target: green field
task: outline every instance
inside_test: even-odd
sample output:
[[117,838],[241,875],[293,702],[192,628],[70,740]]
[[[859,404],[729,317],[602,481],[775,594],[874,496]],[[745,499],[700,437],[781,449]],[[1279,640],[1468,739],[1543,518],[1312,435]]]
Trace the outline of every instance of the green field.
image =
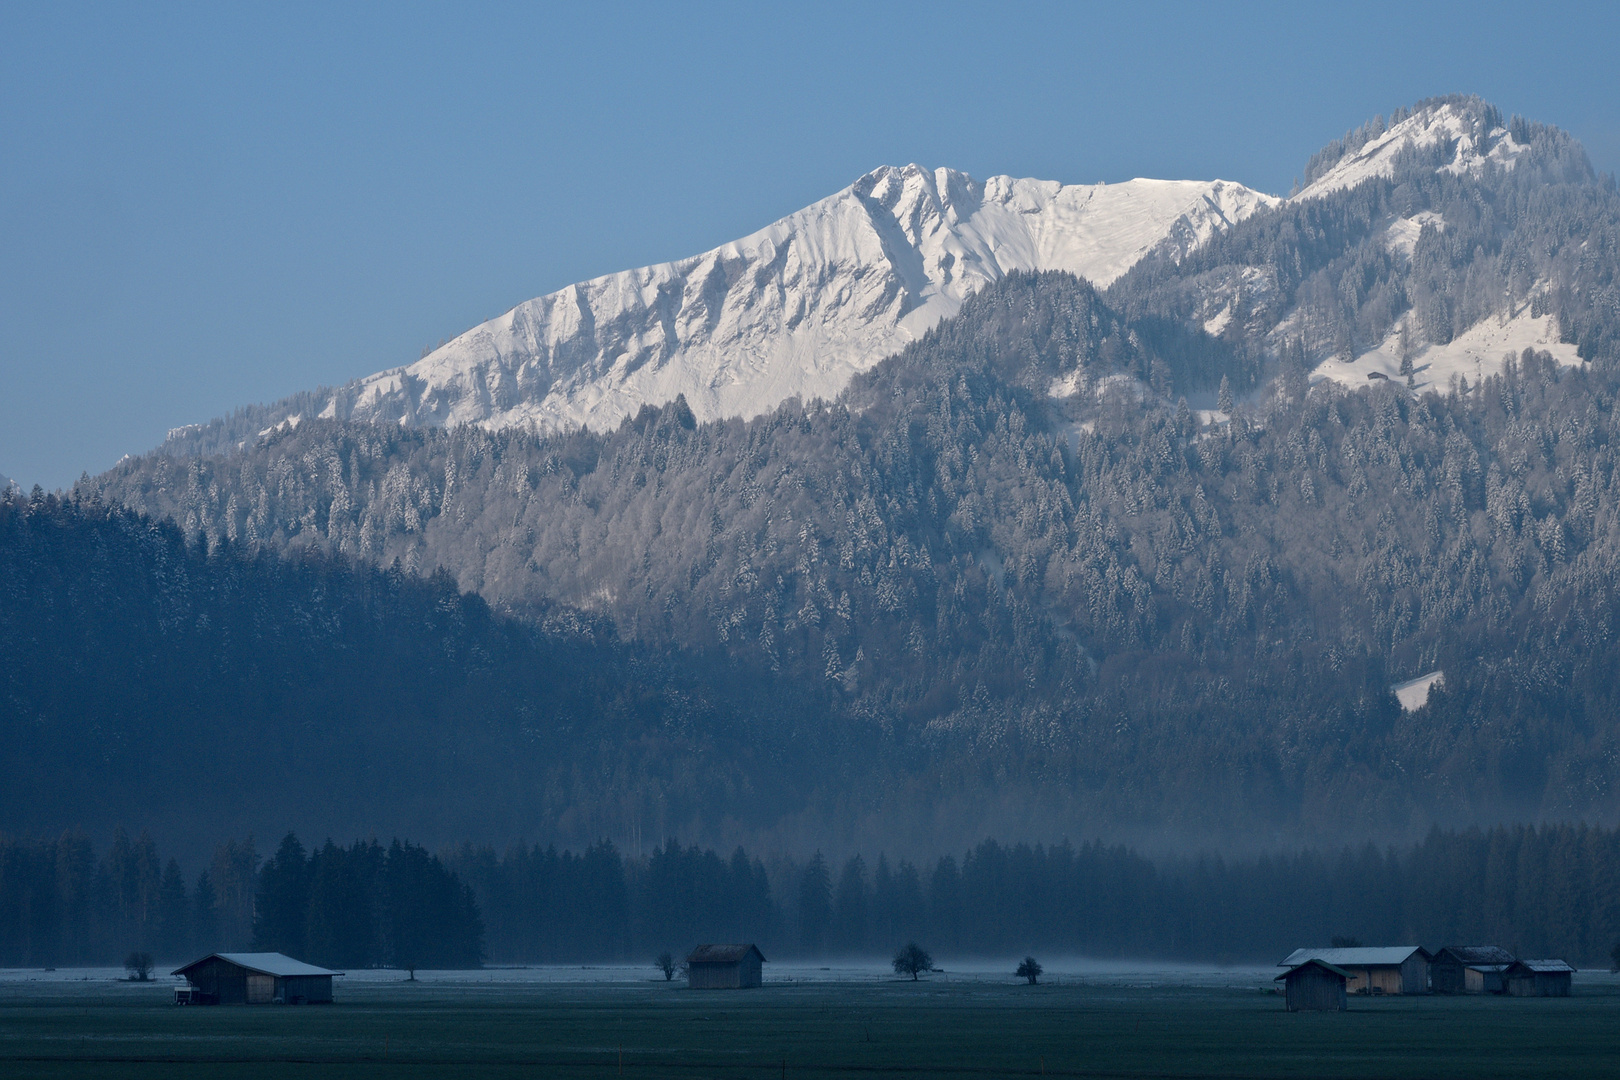
[[339,1003],[326,1007],[179,1008],[166,1004],[168,988],[118,983],[0,982],[0,1077],[490,1076],[803,1078],[894,1074],[923,1076],[1325,1077],[1567,1077],[1620,1075],[1620,984],[1605,976],[1584,978],[1572,999],[1430,998],[1353,999],[1348,1014],[1289,1015],[1251,974],[1230,985],[1095,979],[1032,987],[996,980],[771,984],[750,992],[695,992],[660,983],[340,982]]

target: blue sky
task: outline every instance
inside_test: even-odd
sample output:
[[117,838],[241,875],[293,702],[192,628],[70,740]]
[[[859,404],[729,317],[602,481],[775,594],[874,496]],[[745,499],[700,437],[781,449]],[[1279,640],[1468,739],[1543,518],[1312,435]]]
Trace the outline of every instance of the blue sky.
[[422,350],[526,299],[594,275],[700,252],[830,194],[877,164],[909,162],[1081,183],[1145,176],[1231,179],[1283,194],[1314,149],[1373,115],[1436,93],[1479,92],[1504,110],[1563,125],[1586,144],[1599,170],[1620,171],[1620,5],[1216,4],[443,5],[0,4],[0,473],[53,488],[156,445],[169,427],[416,359]]

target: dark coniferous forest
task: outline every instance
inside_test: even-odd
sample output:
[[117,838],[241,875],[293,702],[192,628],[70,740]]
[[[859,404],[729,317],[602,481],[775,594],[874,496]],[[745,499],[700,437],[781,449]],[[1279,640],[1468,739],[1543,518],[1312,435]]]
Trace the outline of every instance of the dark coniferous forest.
[[[1256,213],[1182,259],[1151,255],[1103,293],[1066,274],[1009,275],[831,401],[789,401],[767,416],[699,423],[681,399],[601,433],[423,429],[317,420],[278,424],[284,401],[191,430],[66,492],[0,501],[0,770],[0,815],[16,859],[93,859],[79,828],[105,844],[119,825],[148,829],[194,868],[231,835],[413,836],[475,896],[490,958],[632,957],[728,930],[801,954],[885,948],[910,925],[942,954],[1035,947],[1242,959],[1331,934],[1443,944],[1473,936],[1592,958],[1616,938],[1613,825],[1620,821],[1620,460],[1620,194],[1566,134],[1465,97],[1473,147],[1517,147],[1513,168],[1448,169],[1456,143],[1402,151],[1391,175]],[[1524,348],[1469,379],[1341,386],[1310,373],[1398,336],[1405,354],[1522,317],[1547,318],[1580,360]],[[289,854],[215,907],[230,912],[268,880],[324,882],[380,897],[395,850],[368,841]],[[1380,118],[1324,149],[1305,172],[1317,179],[1387,130]],[[1402,708],[1391,686],[1436,670],[1445,677],[1422,707]],[[272,941],[323,941],[296,901]],[[392,963],[381,914],[353,955]],[[1395,222],[1414,225],[1408,247],[1388,242]]]
[[9,724],[0,751],[0,817],[11,834],[44,835],[79,826],[104,839],[138,806],[143,827],[183,846],[182,858],[202,858],[218,838],[272,820],[319,834],[391,835],[413,820],[434,844],[472,835],[503,842],[531,834],[540,820],[563,833],[594,835],[607,828],[598,807],[638,794],[662,813],[645,822],[651,832],[725,810],[750,823],[794,799],[795,781],[771,760],[774,749],[793,736],[814,747],[814,734],[793,730],[793,710],[772,706],[767,727],[759,706],[731,704],[780,696],[729,692],[721,678],[703,684],[692,671],[620,644],[602,622],[565,611],[528,623],[496,615],[441,574],[425,579],[316,554],[294,558],[189,544],[177,527],[100,503],[39,495],[0,498],[0,655],[0,695]]
[[494,963],[618,961],[649,964],[660,951],[681,954],[699,941],[755,941],[774,960],[889,954],[908,940],[922,941],[944,965],[966,958],[1009,958],[1028,954],[1272,963],[1302,943],[1326,944],[1334,937],[1429,946],[1496,941],[1522,955],[1558,955],[1587,966],[1606,964],[1620,937],[1620,831],[1579,827],[1520,827],[1433,833],[1406,848],[1348,848],[1229,860],[1205,855],[1153,861],[1124,846],[982,842],[960,854],[928,859],[777,857],[768,865],[739,846],[730,856],[669,840],[636,857],[603,840],[580,852],[517,844],[503,852],[467,843],[435,855],[407,842],[304,845],[289,834],[262,863],[251,839],[222,843],[191,879],[148,838],[119,833],[101,856],[81,833],[35,842],[0,841],[0,967],[114,962],[134,948],[175,964],[213,950],[277,950],[334,968],[459,968]]

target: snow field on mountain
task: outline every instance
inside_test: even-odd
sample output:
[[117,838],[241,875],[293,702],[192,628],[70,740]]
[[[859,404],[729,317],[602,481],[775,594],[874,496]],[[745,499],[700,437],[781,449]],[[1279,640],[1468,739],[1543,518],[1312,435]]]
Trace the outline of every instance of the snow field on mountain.
[[699,419],[762,414],[792,396],[832,398],[853,378],[953,314],[970,294],[1011,272],[1062,270],[1106,286],[1150,252],[1164,248],[1177,258],[1276,199],[1228,182],[1134,180],[1120,184],[1070,185],[1001,176],[982,182],[950,169],[926,170],[913,166],[877,169],[837,194],[739,240],[698,256],[594,279],[528,302],[463,334],[413,365],[372,375],[335,392],[320,415],[422,424],[610,428],[646,403],[661,404],[683,394]]
[[[1425,344],[1413,357],[1416,391],[1447,391],[1453,376],[1464,378],[1473,386],[1486,376],[1500,373],[1504,356],[1511,352],[1516,358],[1526,347],[1550,353],[1563,367],[1581,364],[1575,345],[1558,341],[1558,330],[1552,316],[1532,317],[1527,308],[1513,319],[1486,318],[1445,345]],[[1404,384],[1404,377],[1400,375],[1400,344],[1398,326],[1374,349],[1364,352],[1349,364],[1337,358],[1322,361],[1311,374],[1312,383],[1330,379],[1351,388],[1366,386],[1372,371]]]
[[[1178,260],[1242,220],[1287,201],[1228,182],[1137,179],[1117,184],[1072,185],[998,175],[982,182],[958,171],[910,166],[877,168],[843,190],[738,240],[689,258],[611,274],[535,298],[466,332],[409,366],[382,371],[332,391],[312,412],[326,418],[395,422],[407,426],[474,424],[490,428],[610,429],[642,408],[684,397],[698,420],[762,415],[789,399],[832,399],[853,379],[956,313],[968,296],[1012,272],[1067,271],[1105,288],[1152,252]],[[1293,199],[1310,200],[1392,173],[1405,150],[1445,148],[1430,164],[1456,174],[1475,174],[1492,163],[1510,169],[1527,148],[1502,127],[1485,131],[1467,102],[1447,101],[1425,106],[1343,157]],[[1480,327],[1444,348],[1425,350],[1419,380],[1433,382],[1495,366],[1507,347],[1554,347],[1542,329],[1519,327],[1504,335]],[[1410,258],[1425,226],[1446,227],[1439,214],[1426,211],[1390,222],[1382,240],[1390,250]],[[1363,386],[1367,370],[1388,368],[1389,341],[1353,364],[1328,360],[1316,375]],[[1229,334],[1239,295],[1209,293],[1197,319],[1210,335]],[[1256,267],[1241,283],[1248,302],[1276,285]],[[1051,388],[1058,398],[1079,392],[1079,385]],[[1269,335],[1276,342],[1293,315]]]

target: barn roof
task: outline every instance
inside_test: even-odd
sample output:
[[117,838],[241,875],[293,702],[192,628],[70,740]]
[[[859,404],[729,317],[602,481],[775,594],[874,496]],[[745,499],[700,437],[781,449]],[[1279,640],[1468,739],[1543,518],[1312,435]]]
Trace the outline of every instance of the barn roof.
[[251,972],[279,977],[302,976],[340,975],[345,974],[305,963],[276,952],[261,952],[257,953],[213,953],[176,970],[172,974],[183,975],[207,961],[216,957]]
[[687,959],[688,963],[736,963],[741,961],[751,952],[756,955],[761,963],[767,960],[754,944],[702,944],[695,947]]
[[1426,959],[1430,954],[1419,946],[1395,946],[1389,947],[1325,948],[1298,948],[1277,966],[1295,967],[1313,959],[1322,961],[1328,964],[1349,967],[1400,966],[1415,953],[1422,953]]
[[1275,977],[1274,981],[1284,981],[1304,969],[1310,967],[1320,968],[1347,979],[1352,977],[1351,972],[1319,959],[1312,958],[1292,967],[1287,971]]
[[1455,962],[1468,966],[1504,964],[1512,963],[1515,958],[1509,951],[1497,946],[1447,946],[1435,954],[1436,959],[1446,957]]
[[1534,973],[1572,973],[1577,970],[1561,959],[1549,958],[1549,959],[1518,960],[1512,966],[1516,968],[1522,967]]

